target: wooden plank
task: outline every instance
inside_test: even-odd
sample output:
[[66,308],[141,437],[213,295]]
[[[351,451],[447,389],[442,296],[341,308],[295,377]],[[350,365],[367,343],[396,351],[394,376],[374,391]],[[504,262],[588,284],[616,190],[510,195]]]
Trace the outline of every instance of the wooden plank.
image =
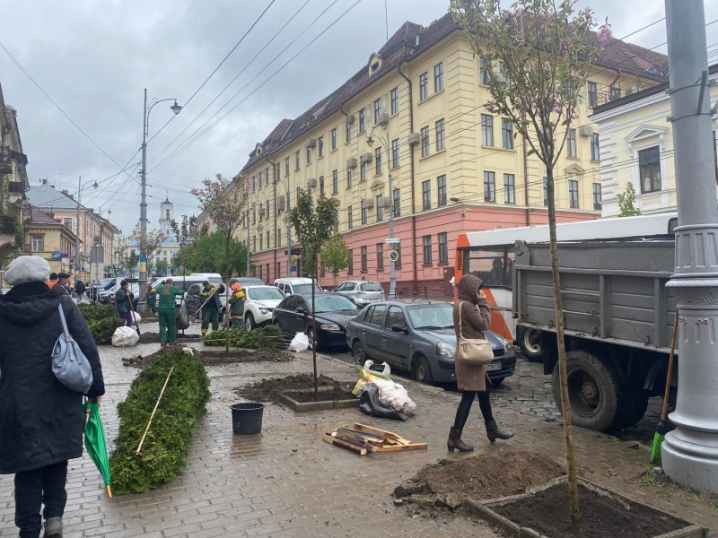
[[406,445],[380,446],[374,447],[373,452],[394,452],[399,451],[422,450],[427,450],[427,443],[414,443]]
[[364,436],[365,437],[370,437],[379,440],[383,439],[386,437],[383,435],[365,431],[362,431],[354,429],[350,426],[345,426],[337,429],[336,431],[341,431],[345,430],[355,434]]
[[364,448],[366,448],[369,443],[365,442],[361,436],[353,435],[347,432],[337,431],[332,434],[332,437],[340,439]]
[[340,428],[336,430],[337,434],[343,433],[360,439],[362,443],[381,444],[384,442],[384,439],[380,437],[372,435],[367,435],[366,433],[358,431],[348,428]]
[[395,440],[399,440],[404,439],[397,434],[369,426],[358,423],[355,423],[354,426],[355,429],[361,431],[369,432],[381,435],[387,438]]
[[344,440],[334,437],[330,434],[323,434],[323,440],[327,443],[338,446],[363,456],[367,454],[367,449],[363,447],[358,446]]

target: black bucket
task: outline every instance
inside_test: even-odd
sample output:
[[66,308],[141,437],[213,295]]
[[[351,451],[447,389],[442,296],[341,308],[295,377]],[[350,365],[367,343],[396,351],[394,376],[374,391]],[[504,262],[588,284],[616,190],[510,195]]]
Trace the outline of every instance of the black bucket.
[[235,404],[231,406],[232,413],[233,433],[239,435],[253,435],[261,433],[264,405],[260,403],[244,403],[240,404]]

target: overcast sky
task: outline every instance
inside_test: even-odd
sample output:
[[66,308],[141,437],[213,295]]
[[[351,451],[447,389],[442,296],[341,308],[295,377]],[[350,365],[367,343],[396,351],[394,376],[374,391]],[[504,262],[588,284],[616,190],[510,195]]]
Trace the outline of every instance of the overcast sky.
[[[294,118],[339,86],[365,64],[371,52],[378,50],[386,40],[384,0],[363,0],[263,86],[259,86],[346,11],[357,0],[276,0],[235,51],[193,99],[188,100],[262,13],[272,0],[118,0],[57,2],[53,0],[0,0],[3,24],[0,42],[59,106],[115,163],[90,142],[0,49],[0,78],[6,103],[16,108],[31,184],[44,177],[61,189],[77,192],[78,178],[101,183],[99,190],[83,189],[82,202],[95,210],[111,208],[110,220],[129,234],[139,219],[139,168],[142,127],[143,88],[147,87],[149,99],[175,97],[186,107],[148,146],[148,214],[151,229],[158,226],[159,205],[167,193],[175,205],[175,216],[196,213],[196,203],[188,190],[218,172],[231,177],[246,163],[248,153],[283,117]],[[655,0],[603,0],[591,2],[580,0],[580,6],[591,5],[601,19],[608,17],[616,38],[624,36],[664,17],[663,2]],[[388,23],[390,36],[406,20],[426,25],[446,12],[447,0],[388,0]],[[664,20],[627,39],[650,49],[666,41]],[[235,109],[193,144],[162,162],[235,94],[235,99],[205,125],[209,128],[230,109]],[[150,137],[173,117],[168,103],[157,104],[150,117]],[[707,27],[709,51],[718,51],[718,23]],[[718,0],[706,0],[706,23],[718,19]],[[241,70],[246,69],[198,120],[198,116]],[[129,161],[133,179],[123,173],[111,180]],[[280,53],[302,32],[306,32],[279,57]],[[286,27],[268,47],[267,43],[289,21]],[[718,61],[716,53],[708,61]]]

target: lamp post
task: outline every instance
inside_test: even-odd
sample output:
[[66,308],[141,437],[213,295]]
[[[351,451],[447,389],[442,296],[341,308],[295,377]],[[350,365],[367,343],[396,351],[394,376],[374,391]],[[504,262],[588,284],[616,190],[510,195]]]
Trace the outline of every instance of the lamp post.
[[[394,209],[393,186],[393,178],[391,170],[391,162],[389,134],[387,130],[385,138],[380,135],[376,136],[385,150],[388,173],[389,217],[389,234],[390,244],[393,248],[394,242]],[[390,260],[390,281],[389,296],[396,296],[396,278],[395,261]],[[367,135],[367,145],[371,148],[374,142],[374,133]]]
[[286,206],[287,234],[287,278],[291,278],[291,254],[292,250],[290,218],[289,217],[289,200],[290,194],[288,181],[286,182],[282,180],[275,173],[275,183],[278,182],[284,186],[286,190],[286,196],[285,198]]
[[[104,224],[105,220],[102,216],[103,212],[108,214],[112,213],[111,209],[103,209],[101,206],[100,209],[97,214],[97,215],[100,220],[99,249],[95,247],[95,264],[96,268],[95,275],[95,280],[100,281],[100,273],[99,266],[101,262],[103,265],[102,275],[104,278],[104,250],[103,246]],[[99,254],[102,253],[102,256]]]
[[[78,180],[78,188],[76,210],[76,262],[75,267],[76,275],[76,279],[80,279],[80,263],[81,259],[80,252],[80,218],[81,196],[82,189],[90,182],[88,181],[82,184],[81,175]],[[97,189],[98,185],[96,181],[93,181],[93,189]]]
[[174,103],[170,108],[175,115],[179,114],[183,107],[178,104],[176,98],[156,99],[149,103],[147,97],[147,90],[145,87],[144,92],[143,136],[142,147],[141,191],[140,240],[140,255],[139,302],[143,308],[147,278],[147,261],[145,255],[142,251],[145,247],[147,228],[146,178],[146,151],[147,143],[149,114],[154,106],[159,103],[169,101],[174,101]]

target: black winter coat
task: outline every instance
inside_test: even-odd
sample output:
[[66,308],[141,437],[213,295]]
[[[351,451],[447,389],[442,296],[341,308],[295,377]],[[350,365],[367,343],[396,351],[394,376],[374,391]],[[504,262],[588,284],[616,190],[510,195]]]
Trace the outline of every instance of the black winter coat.
[[8,294],[0,296],[0,474],[11,474],[34,469],[82,456],[84,430],[83,396],[61,385],[53,373],[51,356],[56,340],[63,331],[57,304],[62,303],[69,331],[89,361],[93,371],[93,384],[87,396],[96,397],[104,394],[104,384],[98,351],[83,316],[70,297],[52,292],[43,281],[16,285]]

